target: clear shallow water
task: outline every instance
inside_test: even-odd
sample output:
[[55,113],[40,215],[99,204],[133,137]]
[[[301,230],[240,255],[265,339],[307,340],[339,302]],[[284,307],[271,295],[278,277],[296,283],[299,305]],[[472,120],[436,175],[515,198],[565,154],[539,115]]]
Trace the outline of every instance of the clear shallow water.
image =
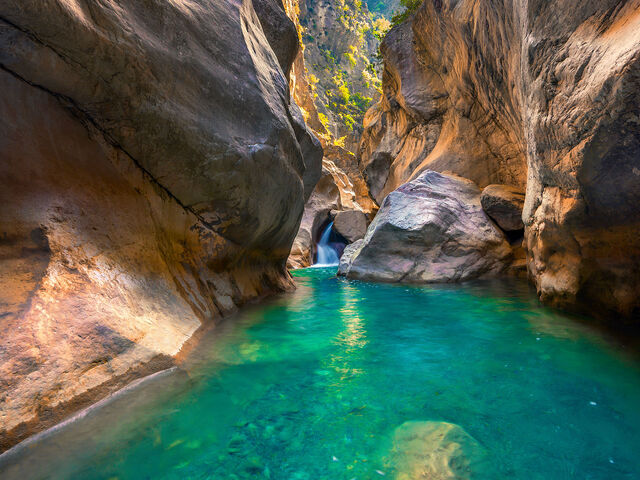
[[396,478],[401,467],[392,453],[394,432],[407,421],[446,422],[457,425],[476,441],[484,460],[471,464],[471,479],[640,479],[640,368],[637,358],[588,328],[540,306],[526,284],[484,283],[452,287],[413,287],[360,283],[333,278],[334,269],[310,269],[295,272],[300,289],[265,306],[253,308],[205,336],[178,372],[151,380],[67,427],[0,460],[0,478],[149,479],[364,479]]

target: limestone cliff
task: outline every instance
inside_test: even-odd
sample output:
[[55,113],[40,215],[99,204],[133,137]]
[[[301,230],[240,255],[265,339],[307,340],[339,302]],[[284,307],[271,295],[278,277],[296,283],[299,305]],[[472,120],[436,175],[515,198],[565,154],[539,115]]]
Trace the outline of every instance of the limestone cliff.
[[181,2],[12,0],[0,4],[0,183],[0,327],[0,450],[140,375],[167,366],[196,330],[249,300],[292,286],[284,266],[306,202],[320,175],[322,151],[290,97],[287,76],[297,49],[296,29],[274,0]]
[[415,14],[389,32],[383,43],[384,66],[382,99],[368,111],[358,157],[372,194],[377,201],[426,169],[459,174],[483,186],[495,183],[527,188],[523,214],[529,273],[544,301],[558,306],[626,316],[638,315],[640,304],[640,154],[640,0],[564,0],[559,2],[496,0],[425,0]]

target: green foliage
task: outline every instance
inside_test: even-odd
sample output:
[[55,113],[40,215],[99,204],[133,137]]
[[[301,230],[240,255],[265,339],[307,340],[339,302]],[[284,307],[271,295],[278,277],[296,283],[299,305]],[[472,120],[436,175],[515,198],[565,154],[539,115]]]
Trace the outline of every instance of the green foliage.
[[[320,118],[325,127],[332,125],[332,131],[337,127],[341,135],[361,128],[363,117],[372,102],[371,96],[377,96],[376,90],[381,91],[380,63],[371,58],[371,54],[390,26],[390,22],[380,15],[370,13],[364,0],[330,0],[328,4],[322,6],[331,12],[326,16],[334,22],[327,21],[325,17],[308,17],[303,25],[305,29],[307,46],[313,53],[309,56],[314,61],[307,63],[313,72],[308,72],[307,77],[318,106],[322,111]],[[339,50],[330,36],[337,33],[349,36],[350,43],[338,42]]]
[[320,121],[327,131],[329,131],[329,123],[328,118],[324,113],[320,112],[319,111],[318,116]]
[[354,55],[350,52],[346,52],[344,55],[348,60],[352,67],[354,67],[357,65],[357,61]]
[[405,11],[402,12],[393,16],[391,20],[391,25],[395,26],[407,19],[411,15],[419,8],[422,3],[422,0],[400,0],[401,6],[405,7]]

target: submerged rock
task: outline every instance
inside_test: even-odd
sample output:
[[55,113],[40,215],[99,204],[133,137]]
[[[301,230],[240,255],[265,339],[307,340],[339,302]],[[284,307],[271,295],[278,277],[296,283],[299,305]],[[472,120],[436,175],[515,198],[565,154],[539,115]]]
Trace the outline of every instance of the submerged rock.
[[486,458],[484,452],[475,439],[459,426],[448,422],[422,421],[410,421],[403,424],[394,431],[392,451],[390,457],[390,465],[396,472],[394,479],[399,480],[462,480],[471,478],[477,466]]
[[359,248],[348,252],[352,257],[344,259],[345,266],[340,269],[347,272],[347,277],[371,280],[417,282],[456,282],[499,273],[507,267],[511,259],[512,251],[504,235],[487,216],[480,203],[480,189],[471,181],[459,177],[427,171],[414,180],[405,184],[387,196]]
[[524,205],[525,195],[523,190],[517,187],[506,185],[492,184],[484,188],[481,197],[481,204],[486,213],[505,231],[516,231],[521,230],[525,227],[522,221],[522,213]]

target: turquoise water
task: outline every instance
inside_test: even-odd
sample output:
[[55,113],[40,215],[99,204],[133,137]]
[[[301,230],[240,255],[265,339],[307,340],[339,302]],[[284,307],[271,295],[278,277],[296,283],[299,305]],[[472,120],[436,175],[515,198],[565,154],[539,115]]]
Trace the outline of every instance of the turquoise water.
[[[510,479],[640,479],[640,365],[633,353],[576,321],[539,306],[527,284],[510,281],[447,287],[414,287],[362,283],[335,278],[333,269],[309,269],[295,272],[298,290],[264,306],[252,308],[206,335],[177,371],[148,381],[74,423],[1,459],[0,478],[147,479],[233,479],[320,480],[449,478],[437,475],[448,468],[463,478]],[[454,437],[427,433],[454,428]]]

